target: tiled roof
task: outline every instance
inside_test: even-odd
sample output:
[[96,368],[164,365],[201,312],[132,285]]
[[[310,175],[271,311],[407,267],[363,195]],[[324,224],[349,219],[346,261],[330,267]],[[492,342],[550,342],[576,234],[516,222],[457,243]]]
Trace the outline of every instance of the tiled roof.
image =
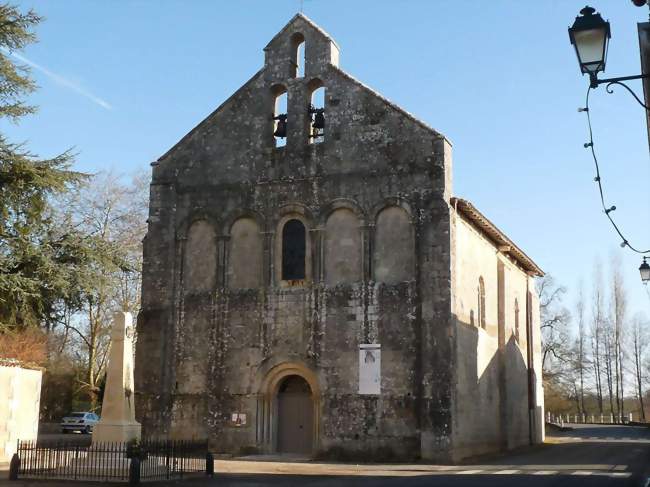
[[493,241],[502,253],[510,255],[519,265],[532,275],[543,277],[544,273],[540,267],[517,246],[470,202],[462,198],[452,197],[450,202],[451,206],[473,223],[478,229],[492,241]]

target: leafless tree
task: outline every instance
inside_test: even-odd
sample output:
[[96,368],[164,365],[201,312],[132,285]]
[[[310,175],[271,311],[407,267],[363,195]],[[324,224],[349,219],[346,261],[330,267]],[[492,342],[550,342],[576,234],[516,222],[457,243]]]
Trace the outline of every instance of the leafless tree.
[[587,365],[587,360],[585,346],[586,338],[585,336],[584,295],[582,283],[580,283],[577,302],[576,303],[576,312],[575,316],[577,321],[578,333],[575,350],[574,365],[577,377],[577,385],[578,409],[581,414],[586,414],[584,398],[585,396],[585,373]]
[[620,418],[625,414],[624,407],[624,388],[623,357],[622,340],[623,340],[625,324],[627,303],[627,298],[622,275],[620,271],[621,262],[619,256],[613,255],[611,259],[610,291],[611,295],[610,311],[611,317],[610,319],[613,326],[613,344],[614,373],[616,384],[616,401],[618,417]]
[[603,323],[603,358],[610,410],[612,415],[616,414],[614,403],[614,396],[615,368],[614,362],[615,358],[613,324],[611,319],[606,319]]
[[536,282],[540,300],[541,325],[542,341],[542,363],[545,377],[550,378],[558,371],[553,369],[553,365],[568,361],[568,325],[570,321],[570,313],[561,303],[567,289],[557,284],[552,276],[547,274]]
[[650,338],[648,328],[649,324],[647,318],[642,314],[636,314],[632,320],[631,339],[631,347],[633,355],[633,367],[635,378],[636,391],[640,409],[640,416],[642,421],[646,420],[644,404],[644,390],[645,374],[647,369],[643,362],[648,359],[647,352],[648,345]]
[[99,266],[87,275],[82,300],[75,314],[65,325],[66,334],[72,333],[69,343],[75,345],[77,357],[84,361],[86,373],[81,385],[87,393],[93,408],[97,406],[100,382],[105,372],[110,341],[110,329],[113,311],[121,310],[137,313],[139,309],[142,246],[142,240],[146,231],[147,197],[147,179],[143,176],[137,175],[127,182],[115,173],[100,173],[78,192],[72,195],[66,203],[61,218],[69,225],[83,229],[85,233],[98,238],[100,242],[106,242],[107,247],[119,251],[120,265],[106,269]]
[[604,298],[602,268],[601,262],[598,258],[594,264],[592,287],[592,300],[591,315],[592,319],[591,326],[591,360],[593,367],[597,402],[600,414],[603,414],[603,393],[602,374],[603,376],[602,364],[604,323]]

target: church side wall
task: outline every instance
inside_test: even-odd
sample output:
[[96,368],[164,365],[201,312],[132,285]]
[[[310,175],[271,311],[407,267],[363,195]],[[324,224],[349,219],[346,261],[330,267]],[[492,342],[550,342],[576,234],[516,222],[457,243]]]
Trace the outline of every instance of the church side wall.
[[[529,439],[526,322],[527,285],[530,278],[507,257],[499,253],[495,245],[459,214],[455,214],[455,264],[453,288],[454,296],[457,372],[454,397],[453,432],[453,456],[457,459],[464,457],[527,444]],[[481,277],[484,285],[484,300],[481,299]],[[481,316],[484,312],[484,327]]]
[[508,449],[529,444],[530,435],[529,428],[527,355],[528,339],[526,331],[528,307],[527,302],[527,295],[530,280],[532,285],[533,279],[527,275],[507,258],[500,254],[499,261],[504,265],[504,277],[505,295],[504,304],[505,326],[504,346],[502,353],[502,359],[504,363],[504,383],[501,389],[506,395],[500,399],[505,410],[502,415],[505,428],[502,432],[502,446]]
[[541,325],[540,306],[539,297],[535,287],[535,282],[533,277],[529,278],[530,309],[531,334],[533,342],[530,347],[532,351],[534,369],[532,377],[535,394],[534,399],[534,415],[532,428],[533,444],[543,443],[545,438],[545,412],[542,367],[542,346]]

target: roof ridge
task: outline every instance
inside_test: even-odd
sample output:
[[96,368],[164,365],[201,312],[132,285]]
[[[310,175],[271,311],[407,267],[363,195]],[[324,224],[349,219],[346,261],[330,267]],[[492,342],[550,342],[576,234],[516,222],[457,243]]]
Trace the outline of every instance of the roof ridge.
[[332,36],[316,23],[302,12],[298,12],[291,18],[279,32],[274,35],[264,48],[266,51],[272,43],[279,37],[298,19],[302,19],[309,25],[320,33],[336,46],[340,52],[340,48],[337,43]]

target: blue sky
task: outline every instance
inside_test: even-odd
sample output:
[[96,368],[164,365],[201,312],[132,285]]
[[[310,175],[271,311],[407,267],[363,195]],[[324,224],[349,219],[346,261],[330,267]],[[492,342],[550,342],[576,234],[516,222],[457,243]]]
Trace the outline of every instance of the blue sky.
[[[580,75],[567,30],[585,1],[561,0],[530,1],[380,0],[304,0],[304,13],[328,31],[341,46],[341,67],[446,135],[454,144],[454,194],[469,199],[548,272],[572,290],[566,304],[572,305],[579,280],[589,282],[595,257],[607,262],[612,254],[618,252],[630,297],[630,313],[650,310],[650,301],[637,275],[641,257],[619,247],[620,241],[599,209],[592,159],[582,145],[587,137],[585,116],[576,111],[583,103],[588,80]],[[263,47],[299,9],[300,0],[161,1],[36,0],[19,2],[21,8],[33,8],[47,19],[36,29],[40,41],[20,54],[41,68],[32,71],[41,89],[31,97],[41,110],[15,127],[3,121],[0,129],[14,140],[27,140],[33,152],[50,157],[72,146],[78,152],[77,169],[93,172],[112,168],[125,173],[145,168],[215,108],[263,65]],[[643,109],[621,89],[610,95],[602,87],[592,94],[592,116],[607,198],[619,208],[614,214],[632,244],[650,249],[650,157]],[[648,9],[634,7],[630,1],[602,0],[592,3],[613,26],[606,76],[632,75],[640,71],[636,23],[648,20]],[[630,83],[641,94],[640,82]]]

